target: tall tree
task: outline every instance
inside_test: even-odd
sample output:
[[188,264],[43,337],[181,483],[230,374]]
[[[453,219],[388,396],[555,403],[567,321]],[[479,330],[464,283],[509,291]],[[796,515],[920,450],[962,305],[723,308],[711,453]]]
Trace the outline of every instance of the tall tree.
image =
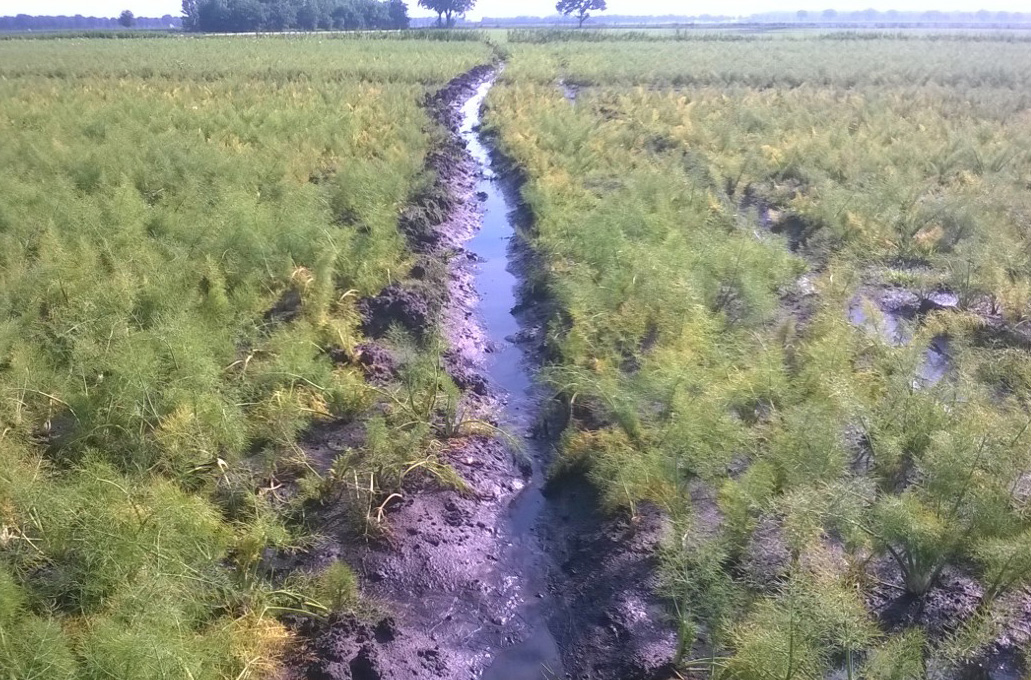
[[559,0],[556,5],[556,10],[565,15],[575,15],[578,20],[578,26],[582,28],[584,23],[590,16],[590,11],[603,11],[607,9],[606,0]]
[[118,23],[122,26],[126,28],[130,28],[134,26],[136,22],[135,16],[129,9],[122,11],[118,19]]
[[288,30],[297,26],[297,22],[298,8],[297,3],[278,1],[269,4],[265,20],[266,22],[265,30],[276,31]]
[[182,0],[182,13],[183,17],[182,24],[183,29],[187,31],[195,31],[200,30],[199,21],[198,0]]
[[390,22],[390,28],[397,29],[405,29],[409,28],[409,22],[408,9],[406,3],[402,0],[389,0],[388,5],[388,14]]
[[476,0],[419,0],[418,4],[422,7],[430,10],[436,12],[438,16],[437,21],[438,25],[453,26],[456,20],[474,7]]

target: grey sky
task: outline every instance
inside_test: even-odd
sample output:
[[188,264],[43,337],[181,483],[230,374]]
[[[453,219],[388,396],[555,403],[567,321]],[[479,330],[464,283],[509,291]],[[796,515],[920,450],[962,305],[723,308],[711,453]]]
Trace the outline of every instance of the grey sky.
[[[781,9],[794,10],[800,9],[819,10],[831,7],[840,10],[857,10],[871,7],[881,10],[960,10],[1025,11],[1029,10],[1028,0],[723,0],[711,3],[695,2],[684,0],[609,0],[609,12],[624,14],[695,14],[704,12],[734,15]],[[182,0],[0,0],[0,15],[11,15],[16,13],[114,16],[124,9],[131,9],[135,14],[144,16],[179,15]],[[546,15],[554,12],[554,0],[479,0],[476,10],[469,16],[474,19],[484,16]],[[408,0],[412,16],[423,16],[428,13],[417,8],[415,0]]]

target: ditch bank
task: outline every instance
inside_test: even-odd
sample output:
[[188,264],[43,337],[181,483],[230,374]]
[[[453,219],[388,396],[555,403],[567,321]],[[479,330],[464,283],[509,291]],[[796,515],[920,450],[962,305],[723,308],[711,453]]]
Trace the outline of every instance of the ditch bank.
[[[315,680],[441,678],[535,679],[539,678],[646,679],[670,677],[676,646],[675,628],[655,587],[656,551],[666,529],[659,513],[645,512],[635,520],[605,518],[594,490],[584,479],[570,475],[548,485],[546,475],[554,446],[553,400],[532,379],[543,358],[543,331],[549,315],[545,303],[529,294],[524,283],[532,255],[520,236],[519,180],[494,153],[479,126],[482,104],[497,75],[494,68],[480,67],[450,82],[427,101],[427,110],[447,134],[426,162],[439,181],[401,221],[419,261],[410,284],[394,285],[363,305],[367,333],[374,337],[395,322],[418,334],[437,318],[449,345],[443,364],[463,392],[460,413],[496,424],[506,436],[465,436],[444,440],[441,458],[459,475],[463,489],[443,485],[429,474],[409,474],[402,494],[383,506],[386,535],[356,540],[352,523],[328,510],[320,521],[324,540],[305,557],[307,568],[317,569],[343,559],[358,573],[364,595],[382,614],[370,617],[331,616],[328,623],[304,626],[305,648],[293,665],[291,677]],[[305,446],[311,458],[328,462],[358,436],[347,426],[327,426],[314,431]],[[390,374],[389,358],[372,342],[361,357],[371,378]]]

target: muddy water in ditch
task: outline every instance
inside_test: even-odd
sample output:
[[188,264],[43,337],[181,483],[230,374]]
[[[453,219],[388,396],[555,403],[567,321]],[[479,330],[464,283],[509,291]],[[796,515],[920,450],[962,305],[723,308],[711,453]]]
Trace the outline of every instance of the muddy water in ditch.
[[485,365],[487,377],[494,388],[503,393],[503,404],[498,415],[499,422],[516,440],[524,443],[521,454],[529,461],[532,471],[526,486],[509,508],[499,534],[505,538],[505,550],[500,559],[503,573],[509,574],[515,620],[508,622],[517,633],[512,645],[500,650],[482,677],[488,680],[532,680],[564,676],[560,651],[547,626],[547,613],[554,604],[548,594],[547,577],[550,561],[536,529],[545,518],[547,502],[542,493],[548,451],[531,437],[537,419],[538,399],[531,376],[532,369],[516,338],[522,326],[513,311],[517,304],[519,280],[513,269],[513,239],[516,234],[516,201],[512,187],[506,187],[493,171],[489,149],[479,130],[482,105],[494,81],[490,79],[479,86],[475,95],[463,105],[461,134],[480,170],[476,190],[482,204],[482,227],[465,247],[478,258],[475,283],[481,325],[489,340],[490,352]]

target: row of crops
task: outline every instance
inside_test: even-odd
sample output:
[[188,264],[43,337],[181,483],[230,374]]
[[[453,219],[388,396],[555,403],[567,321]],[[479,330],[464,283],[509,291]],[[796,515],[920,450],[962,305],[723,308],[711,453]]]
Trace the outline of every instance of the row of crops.
[[489,100],[488,122],[505,152],[528,176],[522,195],[535,220],[529,239],[543,259],[530,284],[558,303],[547,337],[554,362],[544,377],[569,398],[572,421],[562,437],[560,466],[587,471],[613,507],[633,513],[645,502],[660,506],[674,522],[663,556],[663,580],[680,624],[680,661],[697,672],[744,678],[856,677],[885,678],[947,677],[998,652],[1017,653],[1027,641],[1028,582],[1031,578],[1031,364],[1026,326],[1031,290],[1031,101],[1026,82],[1031,56],[1018,42],[910,37],[665,41],[534,41],[531,34],[508,46],[510,62]]
[[[299,573],[285,583],[262,566],[270,551],[297,546],[307,534],[297,514],[323,481],[296,444],[299,433],[319,417],[365,419],[378,398],[353,362],[330,359],[353,354],[361,336],[356,303],[406,272],[412,261],[397,226],[401,209],[430,182],[422,165],[436,133],[421,105],[424,95],[490,56],[478,42],[212,39],[5,41],[0,47],[0,602],[0,675],[9,678],[268,678],[290,641],[277,615],[292,611],[317,615],[354,595],[353,575],[339,566],[323,578]],[[418,455],[420,441],[409,438],[404,456]]]

